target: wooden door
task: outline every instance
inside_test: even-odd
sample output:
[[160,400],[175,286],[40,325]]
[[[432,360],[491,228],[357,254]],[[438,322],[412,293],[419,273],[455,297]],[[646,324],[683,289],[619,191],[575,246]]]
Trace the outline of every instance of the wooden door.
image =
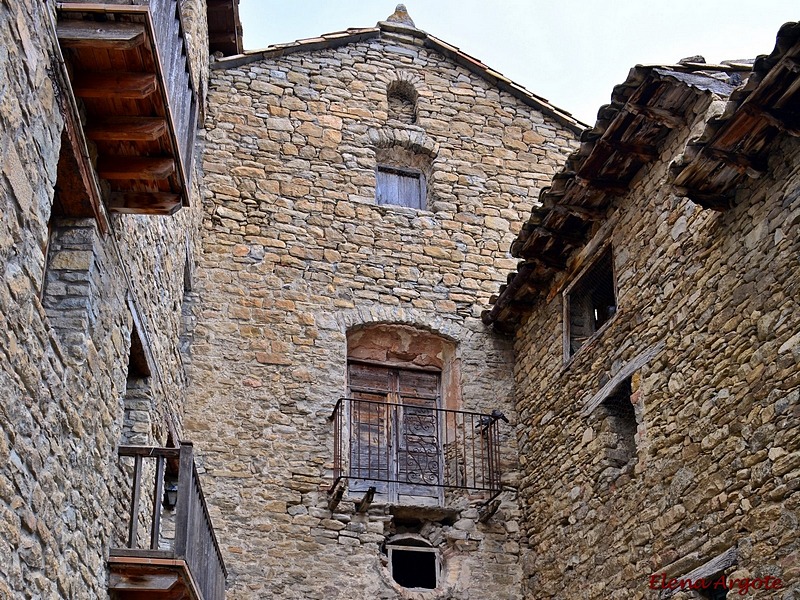
[[441,502],[442,464],[439,415],[440,373],[370,364],[351,362],[348,369],[350,396],[354,400],[350,405],[351,449],[351,491],[363,491],[373,484],[379,493],[385,493],[389,502],[418,503]]

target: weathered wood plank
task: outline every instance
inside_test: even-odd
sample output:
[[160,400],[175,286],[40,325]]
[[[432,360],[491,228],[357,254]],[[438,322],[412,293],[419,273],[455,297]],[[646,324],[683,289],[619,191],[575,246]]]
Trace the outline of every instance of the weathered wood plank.
[[665,343],[662,341],[646,349],[621,368],[585,405],[582,411],[582,415],[587,416],[593,412],[604,400],[610,396],[623,381],[630,377],[638,370],[648,363],[664,349]]
[[128,575],[128,574],[116,572],[111,572],[109,576],[109,591],[139,591],[158,592],[167,591],[173,588],[179,581],[179,575],[176,573],[155,573],[149,574],[138,571],[136,573]]
[[172,158],[164,157],[147,157],[109,156],[100,158],[98,162],[98,174],[101,178],[112,180],[144,179],[155,180],[165,179],[175,172],[176,165]]
[[150,192],[117,192],[112,194],[107,206],[110,212],[125,214],[171,215],[178,211],[182,205],[180,195],[168,193]]
[[94,48],[125,51],[135,48],[143,43],[145,39],[145,32],[144,25],[137,23],[124,23],[70,20],[61,20],[57,27],[57,36],[62,47],[81,48]]
[[157,82],[156,75],[151,73],[109,72],[78,72],[73,79],[73,87],[75,95],[84,98],[133,99],[145,99],[157,90]]
[[167,123],[165,119],[157,117],[115,117],[102,120],[87,127],[85,131],[88,138],[97,141],[154,141],[163,135],[167,133]]

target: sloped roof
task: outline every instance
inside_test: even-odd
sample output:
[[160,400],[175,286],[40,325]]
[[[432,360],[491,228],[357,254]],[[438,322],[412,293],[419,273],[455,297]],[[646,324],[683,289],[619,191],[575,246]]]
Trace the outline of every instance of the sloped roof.
[[752,66],[745,61],[714,65],[690,62],[669,66],[638,66],[631,70],[626,81],[614,88],[611,103],[600,108],[596,125],[582,134],[580,148],[567,159],[566,164],[540,196],[541,205],[535,208],[510,249],[513,256],[523,259],[494,299],[492,309],[483,313],[483,321],[502,331],[513,331],[527,311],[549,287],[557,273],[571,271],[570,259],[585,244],[593,223],[603,221],[614,197],[627,193],[629,184],[643,166],[657,160],[670,129],[686,126],[699,95],[707,94],[730,99],[721,117],[709,120],[705,132],[688,146],[682,162],[675,165],[677,191],[710,208],[724,209],[735,187],[748,175],[757,175],[753,165],[764,160],[770,141],[783,130],[795,136],[800,132],[800,28],[796,22],[782,26],[772,55],[759,57]]
[[211,64],[211,69],[226,69],[261,60],[276,58],[296,53],[309,52],[340,47],[346,45],[397,33],[411,36],[422,41],[424,47],[437,52],[503,91],[507,92],[527,105],[552,118],[575,133],[580,134],[587,126],[566,111],[555,106],[545,99],[531,92],[458,48],[415,27],[398,22],[382,21],[374,27],[366,28],[352,28],[342,31],[322,35],[318,37],[303,39],[288,43],[271,45],[264,49],[249,51],[219,60]]

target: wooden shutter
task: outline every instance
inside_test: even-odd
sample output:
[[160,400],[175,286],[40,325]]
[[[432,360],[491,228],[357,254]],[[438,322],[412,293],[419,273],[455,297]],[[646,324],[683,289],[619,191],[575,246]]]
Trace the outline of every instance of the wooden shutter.
[[423,182],[421,173],[388,167],[379,166],[376,175],[376,195],[377,203],[383,205],[397,205],[420,209],[424,207],[423,198]]
[[439,402],[440,375],[436,372],[398,370],[398,393],[403,406],[398,410],[397,421],[397,441],[396,464],[398,484],[397,490],[399,496],[428,497],[439,497],[440,490],[434,486],[442,484],[442,451],[439,436],[439,414],[437,410]]
[[[356,363],[349,363],[349,377],[350,397],[354,400],[350,407],[351,447],[350,457],[351,465],[351,473],[356,479],[371,480],[389,480],[391,476],[391,460],[390,456],[391,412],[386,404],[394,387],[393,376],[389,369],[385,367]],[[379,491],[386,491],[387,483],[379,485]],[[355,486],[359,489],[367,486]]]

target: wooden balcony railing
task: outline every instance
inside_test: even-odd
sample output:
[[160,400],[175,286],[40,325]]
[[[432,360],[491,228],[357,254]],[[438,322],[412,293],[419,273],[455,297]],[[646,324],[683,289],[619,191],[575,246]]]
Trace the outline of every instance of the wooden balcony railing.
[[203,495],[193,458],[192,443],[181,443],[180,448],[167,448],[136,446],[120,446],[119,456],[133,458],[131,494],[128,515],[127,539],[123,547],[111,548],[109,562],[111,573],[109,587],[112,594],[123,600],[145,598],[161,599],[224,600],[227,573]]
[[443,490],[460,490],[488,493],[487,503],[501,492],[499,431],[498,420],[507,420],[498,410],[490,414],[435,408],[414,403],[414,399],[389,394],[386,401],[349,398],[339,399],[330,418],[334,425],[334,480],[331,493],[342,480],[347,480],[351,491],[368,491],[384,495],[391,503],[444,503]]

